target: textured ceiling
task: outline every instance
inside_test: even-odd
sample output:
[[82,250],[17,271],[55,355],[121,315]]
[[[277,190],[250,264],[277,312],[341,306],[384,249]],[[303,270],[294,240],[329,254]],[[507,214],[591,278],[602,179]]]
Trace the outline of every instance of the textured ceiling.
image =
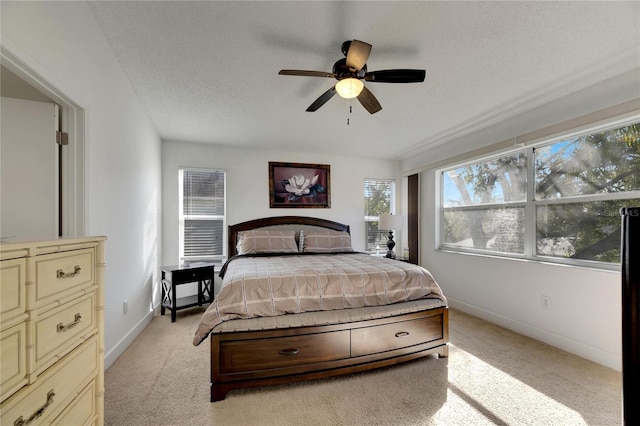
[[[640,2],[387,2],[181,1],[91,1],[90,6],[127,75],[163,139],[221,144],[246,148],[258,148],[403,159],[429,147],[434,146],[634,68],[640,65]],[[398,68],[427,69],[426,82],[414,84],[366,83],[384,109],[370,116],[358,102],[335,97],[314,113],[304,111],[320,95],[336,83],[334,79],[277,75],[280,68],[330,71],[334,62],[342,57],[340,43],[355,38],[374,45],[367,64],[369,71]]]

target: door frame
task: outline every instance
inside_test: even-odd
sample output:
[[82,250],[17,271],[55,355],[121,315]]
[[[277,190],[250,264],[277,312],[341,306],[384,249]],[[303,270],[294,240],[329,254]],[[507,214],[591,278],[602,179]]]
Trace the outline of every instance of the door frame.
[[[87,210],[88,205],[87,192],[87,166],[86,143],[85,109],[59,89],[60,84],[53,83],[55,79],[35,64],[28,64],[12,49],[3,44],[0,49],[0,58],[4,66],[23,80],[59,105],[61,120],[61,131],[68,133],[69,137],[69,144],[63,148],[60,157],[62,166],[61,171],[60,197],[61,212],[62,236],[82,236],[87,234]],[[23,59],[29,56],[22,55]]]

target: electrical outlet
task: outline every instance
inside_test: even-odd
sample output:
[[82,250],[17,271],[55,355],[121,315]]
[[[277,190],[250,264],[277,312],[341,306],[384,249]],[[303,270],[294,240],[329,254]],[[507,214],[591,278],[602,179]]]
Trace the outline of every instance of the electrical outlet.
[[542,308],[547,310],[551,309],[551,299],[549,296],[543,295],[541,297],[541,302]]
[[128,312],[128,300],[124,300],[123,303],[123,315],[126,315]]

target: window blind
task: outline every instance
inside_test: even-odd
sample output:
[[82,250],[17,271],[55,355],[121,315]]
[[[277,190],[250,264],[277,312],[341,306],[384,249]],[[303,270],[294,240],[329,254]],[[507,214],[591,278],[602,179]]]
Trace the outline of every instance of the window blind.
[[183,193],[184,205],[183,212],[185,216],[198,215],[224,215],[225,205],[225,173],[222,171],[203,171],[183,170]]
[[226,172],[218,170],[203,170],[181,169],[179,174],[181,187],[180,226],[181,231],[180,240],[180,260],[189,259],[197,259],[210,260],[224,257],[225,253],[225,184]]

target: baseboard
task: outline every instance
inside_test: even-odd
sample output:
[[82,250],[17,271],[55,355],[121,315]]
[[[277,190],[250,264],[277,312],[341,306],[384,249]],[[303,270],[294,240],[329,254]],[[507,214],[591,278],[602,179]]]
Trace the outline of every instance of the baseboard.
[[448,304],[451,307],[498,325],[531,338],[535,339],[571,353],[607,367],[618,371],[622,371],[621,355],[617,355],[583,343],[572,340],[563,336],[548,332],[518,321],[512,319],[454,299],[447,297]]
[[146,314],[110,351],[105,354],[105,362],[104,360],[105,370],[107,370],[127,348],[131,344],[153,319],[156,309],[154,309]]

